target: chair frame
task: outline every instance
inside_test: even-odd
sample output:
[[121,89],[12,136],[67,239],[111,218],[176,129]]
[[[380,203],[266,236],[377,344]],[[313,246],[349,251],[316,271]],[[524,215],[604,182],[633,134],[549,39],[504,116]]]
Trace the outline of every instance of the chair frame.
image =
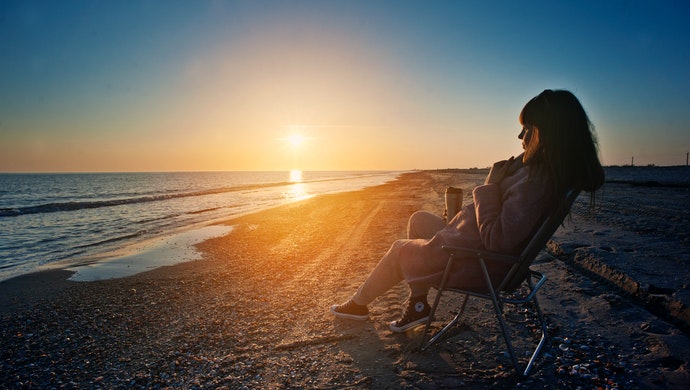
[[[449,258],[439,286],[431,286],[436,289],[437,293],[427,321],[421,342],[423,352],[440,340],[443,335],[460,321],[470,296],[491,301],[512,362],[517,372],[522,371],[522,376],[528,376],[547,338],[547,325],[536,296],[539,289],[545,283],[547,278],[544,274],[530,269],[532,263],[564,220],[580,191],[572,190],[566,193],[566,201],[564,207],[553,212],[542,224],[519,256],[511,256],[493,252],[462,247],[448,246],[443,247],[449,254]],[[507,326],[503,318],[503,304],[525,305],[530,303],[534,305],[541,327],[541,337],[526,366],[521,370],[509,335]],[[486,291],[467,290],[448,286],[448,279],[455,261],[473,261],[477,261],[482,271]],[[458,314],[427,341],[428,334],[442,295],[446,291],[464,294]],[[505,262],[513,265],[498,286],[493,286],[487,268],[487,262]],[[525,284],[528,290],[519,297],[512,297],[506,296],[501,293],[511,293]]]

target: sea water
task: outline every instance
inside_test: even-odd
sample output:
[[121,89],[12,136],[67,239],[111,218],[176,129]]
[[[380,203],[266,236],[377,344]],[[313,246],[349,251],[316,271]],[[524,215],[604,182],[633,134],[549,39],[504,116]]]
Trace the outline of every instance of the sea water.
[[0,174],[0,281],[35,270],[42,266],[62,261],[93,256],[167,234],[185,227],[234,217],[322,194],[354,190],[387,182],[396,178],[400,172],[195,172],[173,173],[85,173],[63,174]]

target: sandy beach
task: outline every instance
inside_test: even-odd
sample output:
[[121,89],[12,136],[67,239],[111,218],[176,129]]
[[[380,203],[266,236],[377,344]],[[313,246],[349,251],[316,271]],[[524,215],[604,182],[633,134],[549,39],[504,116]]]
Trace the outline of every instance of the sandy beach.
[[[550,278],[539,296],[549,324],[549,341],[531,376],[523,379],[512,368],[490,307],[483,303],[470,303],[468,320],[438,345],[423,353],[417,350],[421,327],[402,335],[389,332],[388,322],[399,318],[408,288],[401,284],[371,305],[372,320],[361,323],[335,319],[327,308],[348,299],[396,238],[403,238],[408,216],[419,209],[443,213],[443,191],[447,185],[462,186],[467,202],[472,188],[483,181],[486,171],[423,171],[406,174],[396,181],[358,191],[321,196],[223,222],[234,228],[226,235],[197,244],[202,258],[122,278],[93,282],[68,281],[71,272],[56,270],[23,276],[0,283],[1,362],[0,388],[296,388],[337,389],[436,388],[683,389],[690,387],[689,287],[688,186],[664,183],[636,185],[624,181],[608,182],[598,196],[595,214],[588,210],[588,198],[581,196],[574,207],[572,220],[559,230],[533,267]],[[507,313],[518,330],[517,350],[530,346],[536,334],[523,322],[530,312],[515,311]],[[446,319],[454,299],[448,299],[438,316]]]

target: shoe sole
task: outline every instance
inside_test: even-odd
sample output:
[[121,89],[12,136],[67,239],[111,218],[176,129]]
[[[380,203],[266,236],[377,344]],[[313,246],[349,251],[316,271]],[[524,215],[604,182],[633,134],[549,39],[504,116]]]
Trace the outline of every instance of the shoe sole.
[[426,323],[429,317],[427,316],[411,322],[402,326],[398,327],[396,324],[397,321],[392,322],[389,324],[390,330],[396,333],[403,333],[412,328],[422,325]]
[[336,317],[346,319],[360,321],[364,321],[369,319],[369,314],[364,315],[360,315],[350,314],[338,312],[334,309],[338,306],[336,305],[335,305],[330,308],[330,312]]

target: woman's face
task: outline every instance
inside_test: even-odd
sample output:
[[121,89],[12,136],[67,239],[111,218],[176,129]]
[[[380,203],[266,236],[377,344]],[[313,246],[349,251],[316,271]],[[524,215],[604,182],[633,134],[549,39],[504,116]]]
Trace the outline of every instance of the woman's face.
[[518,138],[522,140],[522,146],[525,151],[532,137],[533,131],[534,131],[533,126],[528,125],[524,125],[521,132],[518,137]]

